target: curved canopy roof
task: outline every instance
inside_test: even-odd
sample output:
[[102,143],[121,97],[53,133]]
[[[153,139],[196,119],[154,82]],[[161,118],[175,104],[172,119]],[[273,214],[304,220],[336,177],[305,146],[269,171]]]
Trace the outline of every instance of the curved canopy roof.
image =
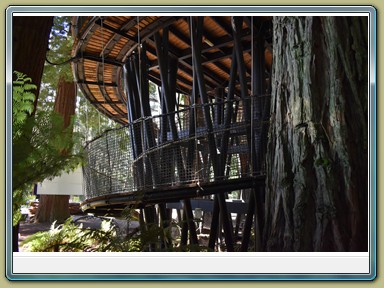
[[[73,69],[76,81],[87,98],[98,110],[117,122],[123,124],[128,123],[123,75],[123,66],[130,55],[134,54],[138,47],[138,43],[146,42],[146,53],[148,60],[149,80],[161,86],[161,80],[154,36],[156,32],[163,33],[164,29],[168,30],[169,56],[178,58],[177,83],[176,90],[180,93],[191,95],[193,83],[193,76],[191,40],[189,26],[189,16],[111,16],[100,17],[76,17],[72,19],[73,33],[76,37],[72,53],[76,59],[73,63]],[[234,45],[233,40],[233,30],[230,16],[204,16],[203,28],[202,59],[206,90],[212,95],[217,87],[226,88],[228,83]],[[244,17],[241,38],[248,81],[250,90],[252,33],[256,34],[263,31],[265,39],[265,57],[266,67],[269,71],[272,62],[271,33],[271,17],[254,17],[254,29],[251,29],[251,17]]]

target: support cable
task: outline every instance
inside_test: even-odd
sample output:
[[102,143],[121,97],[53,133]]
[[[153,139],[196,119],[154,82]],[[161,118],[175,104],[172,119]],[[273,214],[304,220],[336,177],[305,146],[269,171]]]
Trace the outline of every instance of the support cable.
[[[193,77],[192,79],[193,83],[193,90],[192,88],[193,93],[192,98],[193,96],[194,114],[194,126],[195,150],[195,162],[196,160],[195,167],[195,173],[194,177],[195,177],[194,181],[195,183],[197,179],[197,184],[200,188],[200,183],[198,174],[200,170],[198,165],[199,163],[199,159],[198,140],[197,133],[198,125],[197,120],[198,122],[197,105],[197,91],[196,74],[195,69],[192,69]],[[193,23],[193,19],[191,15],[190,19],[191,39],[192,52],[193,50],[193,32],[192,32],[194,28]]]
[[[102,67],[102,78],[103,88],[102,88],[103,90],[105,86],[104,71],[104,35],[103,24],[103,20],[101,16],[99,16],[101,24],[100,26],[101,28],[101,45],[102,45],[101,49]],[[101,118],[100,111],[97,112],[99,112],[98,114],[99,126],[98,124],[99,135],[101,132]]]
[[85,124],[86,132],[85,130],[86,138],[86,143],[88,140],[88,136],[89,138],[88,131],[89,131],[88,126],[89,122],[88,124],[88,113],[89,105],[88,107],[88,102],[86,99],[86,113],[85,115],[86,119]]
[[[141,73],[141,46],[140,29],[140,20],[138,15],[137,18],[137,25],[138,33],[137,31],[138,44],[138,48],[139,66],[139,90],[140,96],[142,92],[141,87],[141,80],[142,82]],[[142,116],[144,116],[143,114]]]
[[[145,117],[143,108],[142,85],[141,59],[141,54],[140,23],[140,19],[138,15],[136,19],[137,25],[137,40],[138,48],[137,53],[138,53],[137,57],[138,61],[138,81],[136,80],[138,83],[138,95],[140,103],[140,111],[141,117],[140,126],[141,142],[144,159],[143,157],[142,162],[144,175],[142,175],[144,183],[144,188],[146,187],[147,177],[147,171],[146,162],[147,158],[146,151],[146,138],[144,134],[145,124]],[[135,74],[136,73],[136,69],[134,69]]]
[[59,66],[67,64],[72,62],[78,59],[80,59],[80,56],[74,56],[76,57],[72,57],[67,60],[63,61],[64,62],[56,63],[52,62],[46,57],[45,61],[49,64],[55,66]]
[[[251,163],[250,168],[251,176],[254,176],[254,169],[255,165],[254,160],[254,148],[253,150],[254,144],[254,97],[256,86],[255,88],[254,77],[255,77],[254,73],[255,73],[254,69],[254,65],[252,63],[251,68],[251,88],[252,94],[250,98],[251,102],[251,117],[250,121],[251,137],[251,158]],[[253,16],[251,16],[251,58],[253,62],[254,60],[255,55],[254,50],[254,33]]]

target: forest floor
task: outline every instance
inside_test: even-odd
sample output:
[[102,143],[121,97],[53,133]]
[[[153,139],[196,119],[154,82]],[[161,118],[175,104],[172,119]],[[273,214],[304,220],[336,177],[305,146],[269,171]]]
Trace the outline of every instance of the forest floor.
[[[34,216],[29,220],[21,221],[19,227],[19,252],[27,252],[23,248],[23,242],[30,236],[36,233],[50,230],[52,224],[48,223],[34,223]],[[100,229],[102,220],[100,218],[83,215],[71,215],[73,221],[79,224],[82,224],[84,228]],[[127,228],[127,222],[123,220],[113,219],[118,226],[121,231],[127,231],[127,229],[134,229],[138,227],[139,223],[135,221],[130,222],[130,226]]]
[[19,252],[23,252],[22,242],[27,238],[32,235],[41,231],[46,231],[50,230],[51,224],[47,223],[42,223],[24,222],[20,222],[19,231]]
[[[34,223],[34,217],[32,217],[20,222],[19,231],[19,252],[27,252],[23,247],[22,242],[26,240],[30,236],[36,233],[50,230],[52,224],[48,223]],[[96,229],[100,228],[101,220],[86,216],[82,215],[72,215],[72,217],[75,222],[83,224],[83,227],[87,228],[88,227]],[[199,242],[199,245],[208,247],[209,235],[209,229],[203,225],[200,224],[200,228],[197,234]],[[117,222],[115,222],[122,231],[126,231],[138,227],[139,223],[136,221],[132,221],[129,227],[127,227],[127,222],[123,220],[113,219]],[[215,251],[219,251],[223,249],[218,245],[220,247],[216,247]]]

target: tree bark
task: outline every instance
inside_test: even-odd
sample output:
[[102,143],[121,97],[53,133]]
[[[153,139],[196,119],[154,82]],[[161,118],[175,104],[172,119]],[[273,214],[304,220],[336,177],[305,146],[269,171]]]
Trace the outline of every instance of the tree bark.
[[[24,73],[32,79],[37,88],[34,92],[36,97],[34,107],[36,108],[39,91],[48,44],[49,35],[53,24],[53,16],[45,17],[34,16],[32,17],[21,17],[17,16],[12,19],[12,66],[12,70]],[[12,227],[13,231],[12,245],[13,252],[18,252],[18,244],[19,224]]]
[[37,101],[46,57],[50,32],[53,24],[53,16],[21,16],[16,16],[11,20],[13,21],[12,26],[13,39],[12,46],[12,70],[24,73],[31,78],[33,82],[38,88],[34,92],[36,96],[35,105],[36,110]]
[[266,213],[263,240],[266,251],[368,251],[368,106],[367,17],[275,17],[274,21],[272,98],[271,103],[271,124],[269,134],[266,165],[267,169],[266,192]]
[[[70,215],[69,210],[69,195],[41,195],[39,202],[39,208],[36,214],[36,222],[43,223],[51,223],[55,221],[59,223],[63,223]],[[63,116],[64,120],[64,128],[68,127],[71,120],[71,116],[75,115],[76,97],[76,84],[72,81],[69,82],[60,77],[59,81],[57,94],[54,107],[54,111],[58,113]],[[62,151],[62,153],[66,153],[66,151]]]

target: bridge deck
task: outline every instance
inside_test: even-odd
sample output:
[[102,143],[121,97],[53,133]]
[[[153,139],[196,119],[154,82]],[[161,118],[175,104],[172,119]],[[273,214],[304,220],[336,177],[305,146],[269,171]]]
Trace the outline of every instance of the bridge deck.
[[165,203],[173,202],[187,199],[228,192],[260,186],[264,185],[265,175],[258,175],[258,176],[227,180],[201,184],[195,183],[165,187],[159,187],[155,189],[144,191],[144,190],[132,192],[114,193],[88,199],[81,204],[84,210],[97,210],[119,209],[131,204],[140,205],[144,206],[148,204]]
[[[76,39],[73,51],[73,68],[76,80],[91,103],[110,118],[126,126],[106,132],[86,145],[87,162],[84,167],[85,191],[86,200],[82,207],[92,209],[109,209],[132,203],[145,204],[159,203],[160,218],[166,222],[168,217],[164,202],[183,199],[185,219],[189,222],[183,229],[182,243],[186,243],[187,228],[190,234],[190,243],[197,244],[190,198],[207,195],[215,195],[209,247],[213,248],[219,227],[218,219],[222,220],[227,251],[233,251],[232,227],[223,193],[263,185],[263,172],[269,121],[271,60],[270,39],[271,18],[247,16],[225,16],[221,17],[205,16],[144,16],[112,17],[74,18]],[[242,250],[246,250],[254,214],[262,224],[262,189],[253,189],[250,195]],[[155,224],[155,212],[153,207],[144,207],[145,221]],[[150,93],[150,81],[158,85],[158,94]]]
[[[201,196],[231,191],[253,187],[254,182],[260,180],[261,171],[251,171],[251,160],[247,138],[247,132],[252,124],[254,131],[261,130],[266,123],[256,119],[251,123],[245,121],[239,117],[228,124],[222,122],[213,126],[213,131],[209,131],[198,120],[193,128],[189,124],[191,115],[197,115],[201,114],[202,105],[196,105],[189,108],[172,113],[141,119],[122,127],[106,131],[100,136],[86,145],[87,163],[83,168],[85,196],[84,208],[92,206],[100,206],[97,201],[104,201],[102,206],[142,201],[143,203],[171,201],[195,197],[200,193]],[[169,132],[165,133],[159,129],[161,123],[167,122],[171,117],[175,122],[178,129],[176,135]],[[220,104],[222,110],[226,110],[230,106],[242,107],[243,101],[234,101]],[[209,150],[209,137],[214,140],[218,151],[215,160]],[[217,109],[218,103],[209,107],[212,114]],[[253,141],[259,141],[256,136]]]

